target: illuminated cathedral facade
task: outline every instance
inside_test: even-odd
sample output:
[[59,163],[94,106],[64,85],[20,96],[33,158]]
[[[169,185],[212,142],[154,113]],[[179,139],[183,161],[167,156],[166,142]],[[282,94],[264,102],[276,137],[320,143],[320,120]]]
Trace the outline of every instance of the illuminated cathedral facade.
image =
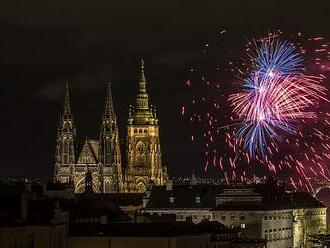
[[116,113],[115,113],[111,89],[111,85],[108,85],[104,112],[102,116],[102,121],[98,140],[86,139],[80,151],[76,151],[76,128],[71,110],[69,88],[68,83],[65,83],[63,108],[58,126],[55,159],[55,167],[54,180],[58,182],[67,183],[73,183],[76,193],[82,193],[91,190],[96,193],[137,192],[145,192],[150,183],[157,185],[164,185],[167,180],[167,169],[162,163],[161,150],[159,132],[159,123],[156,112],[156,108],[149,104],[149,99],[146,86],[146,81],[144,73],[144,66],[142,61],[140,79],[138,85],[138,89],[135,106],[130,105],[128,114],[126,140],[126,164],[122,165],[122,157]]

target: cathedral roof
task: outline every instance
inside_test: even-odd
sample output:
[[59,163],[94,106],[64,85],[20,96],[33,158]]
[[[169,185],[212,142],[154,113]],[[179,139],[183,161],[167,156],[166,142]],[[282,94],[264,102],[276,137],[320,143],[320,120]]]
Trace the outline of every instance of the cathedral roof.
[[91,164],[96,163],[98,163],[99,145],[99,141],[91,139],[86,139],[86,140],[83,146],[78,159],[78,163],[84,164],[87,163]]

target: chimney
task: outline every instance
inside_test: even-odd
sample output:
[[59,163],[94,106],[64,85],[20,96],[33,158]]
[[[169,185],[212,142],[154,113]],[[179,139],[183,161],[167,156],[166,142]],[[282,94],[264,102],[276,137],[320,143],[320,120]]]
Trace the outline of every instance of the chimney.
[[172,191],[173,189],[173,181],[172,180],[168,180],[166,184],[166,190],[168,191]]
[[31,192],[31,183],[27,181],[25,182],[24,183],[24,191],[27,192]]
[[28,194],[26,192],[22,192],[24,193],[21,193],[21,217],[24,221],[27,217],[28,213]]
[[42,192],[43,196],[46,196],[48,192],[47,189],[47,185],[48,184],[44,183],[42,185]]

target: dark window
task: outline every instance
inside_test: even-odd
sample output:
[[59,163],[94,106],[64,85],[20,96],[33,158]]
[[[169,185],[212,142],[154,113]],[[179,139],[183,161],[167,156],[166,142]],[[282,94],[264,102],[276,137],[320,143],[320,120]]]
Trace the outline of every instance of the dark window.
[[29,234],[27,238],[27,248],[34,248],[34,235],[33,234]]

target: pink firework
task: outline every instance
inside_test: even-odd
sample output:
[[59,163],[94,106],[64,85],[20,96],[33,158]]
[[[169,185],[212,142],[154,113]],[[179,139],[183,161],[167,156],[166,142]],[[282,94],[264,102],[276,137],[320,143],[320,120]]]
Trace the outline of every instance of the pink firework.
[[[240,48],[237,44],[242,43],[237,37],[231,37],[229,31],[219,36],[218,40],[207,42],[208,46],[201,46],[200,58],[196,60],[195,66],[188,68],[189,77],[185,84],[190,99],[186,99],[180,111],[191,133],[187,139],[190,144],[203,152],[205,161],[200,165],[205,167],[206,172],[223,178],[223,182],[240,181],[262,180],[271,175],[287,182],[294,189],[301,189],[313,191],[315,181],[330,180],[328,166],[330,162],[330,136],[328,132],[330,125],[330,117],[325,85],[329,71],[330,58],[329,43],[325,38],[319,36],[313,37],[307,37],[301,33],[285,35],[280,31],[267,35],[266,40],[270,36],[281,39],[289,40],[303,57],[303,70],[294,75],[282,75],[281,79],[285,83],[280,85],[275,72],[271,81],[278,83],[269,88],[273,93],[267,96],[268,108],[263,109],[266,115],[275,117],[277,121],[290,131],[276,129],[277,136],[268,136],[265,153],[262,157],[258,152],[252,157],[244,146],[244,137],[238,137],[235,131],[243,123],[238,119],[247,117],[252,120],[264,118],[253,108],[253,104],[245,104],[249,96],[248,91],[241,91],[241,83],[246,74],[256,68],[251,68],[251,57],[242,60],[240,55],[251,51],[256,45],[250,42]],[[289,90],[290,94],[283,95],[282,93]],[[236,107],[235,112],[230,112]],[[261,94],[258,100],[262,100]],[[230,95],[231,101],[227,101]],[[271,121],[269,125],[273,127]]]

